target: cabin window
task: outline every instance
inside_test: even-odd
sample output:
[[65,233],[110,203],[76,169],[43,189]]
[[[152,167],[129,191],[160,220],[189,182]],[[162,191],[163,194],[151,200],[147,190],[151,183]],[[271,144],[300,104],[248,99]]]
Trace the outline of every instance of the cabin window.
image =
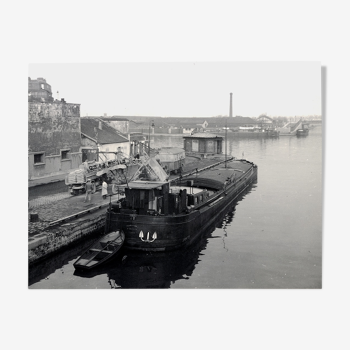
[[69,159],[69,151],[71,150],[61,150],[61,160],[64,160]]
[[157,204],[159,213],[162,213],[163,211],[163,196],[159,197],[157,199],[158,204],[157,202]]
[[[145,204],[145,191],[141,190],[138,194],[139,194],[139,201],[138,206],[139,208],[143,208]],[[137,196],[137,191],[136,194]]]
[[43,158],[44,160],[44,153],[37,153],[39,154],[34,154],[34,164],[44,163]]

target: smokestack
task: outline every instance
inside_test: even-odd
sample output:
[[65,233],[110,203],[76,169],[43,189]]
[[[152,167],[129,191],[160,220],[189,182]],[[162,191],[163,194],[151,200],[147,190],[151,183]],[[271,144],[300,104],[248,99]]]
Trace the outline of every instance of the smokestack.
[[232,117],[232,93],[230,93],[230,112],[229,116]]
[[59,91],[57,91],[57,100],[59,100]]

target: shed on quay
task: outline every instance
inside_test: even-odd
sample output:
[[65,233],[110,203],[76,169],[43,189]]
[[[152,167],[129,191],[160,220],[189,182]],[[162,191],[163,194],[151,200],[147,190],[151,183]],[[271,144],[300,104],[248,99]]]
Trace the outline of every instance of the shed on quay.
[[201,133],[196,133],[192,135],[185,136],[183,137],[184,141],[184,147],[186,154],[192,155],[196,155],[205,158],[209,155],[222,154],[222,145],[223,137],[218,136],[210,133],[203,132]]

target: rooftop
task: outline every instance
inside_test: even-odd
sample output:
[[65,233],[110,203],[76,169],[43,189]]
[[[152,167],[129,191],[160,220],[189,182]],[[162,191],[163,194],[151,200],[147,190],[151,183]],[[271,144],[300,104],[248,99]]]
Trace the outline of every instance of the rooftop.
[[112,117],[104,116],[99,118],[105,121],[129,121],[129,119],[124,117],[110,116]]
[[196,133],[192,135],[187,135],[182,137],[187,138],[204,138],[209,139],[214,138],[218,138],[222,139],[222,137],[220,136],[218,136],[214,134],[205,132],[200,132],[202,133]]
[[[81,118],[81,132],[101,144],[106,144],[119,143],[128,142],[127,138],[119,134],[116,130],[105,123],[99,118],[90,117]],[[100,124],[102,127],[102,129],[99,129]]]

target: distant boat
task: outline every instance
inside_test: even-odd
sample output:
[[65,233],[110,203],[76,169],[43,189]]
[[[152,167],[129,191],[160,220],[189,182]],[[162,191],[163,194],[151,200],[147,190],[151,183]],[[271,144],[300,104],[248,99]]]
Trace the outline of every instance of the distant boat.
[[279,131],[279,136],[295,136],[297,133],[297,131],[299,128],[303,123],[302,119],[301,119],[296,123],[292,123],[290,122],[282,127],[276,129]]
[[296,136],[297,135],[298,136],[307,136],[309,133],[309,129],[298,129],[297,132]]
[[302,124],[302,128],[297,130],[297,136],[307,136],[309,133],[309,123],[303,122]]
[[269,129],[265,132],[267,132],[267,136],[272,137],[279,137],[280,132],[278,130],[274,129]]
[[123,231],[117,231],[111,232],[105,235],[101,238],[92,244],[80,257],[73,265],[77,269],[83,269],[88,270],[101,264],[112,258],[118,252],[122,246],[124,242],[125,236]]

